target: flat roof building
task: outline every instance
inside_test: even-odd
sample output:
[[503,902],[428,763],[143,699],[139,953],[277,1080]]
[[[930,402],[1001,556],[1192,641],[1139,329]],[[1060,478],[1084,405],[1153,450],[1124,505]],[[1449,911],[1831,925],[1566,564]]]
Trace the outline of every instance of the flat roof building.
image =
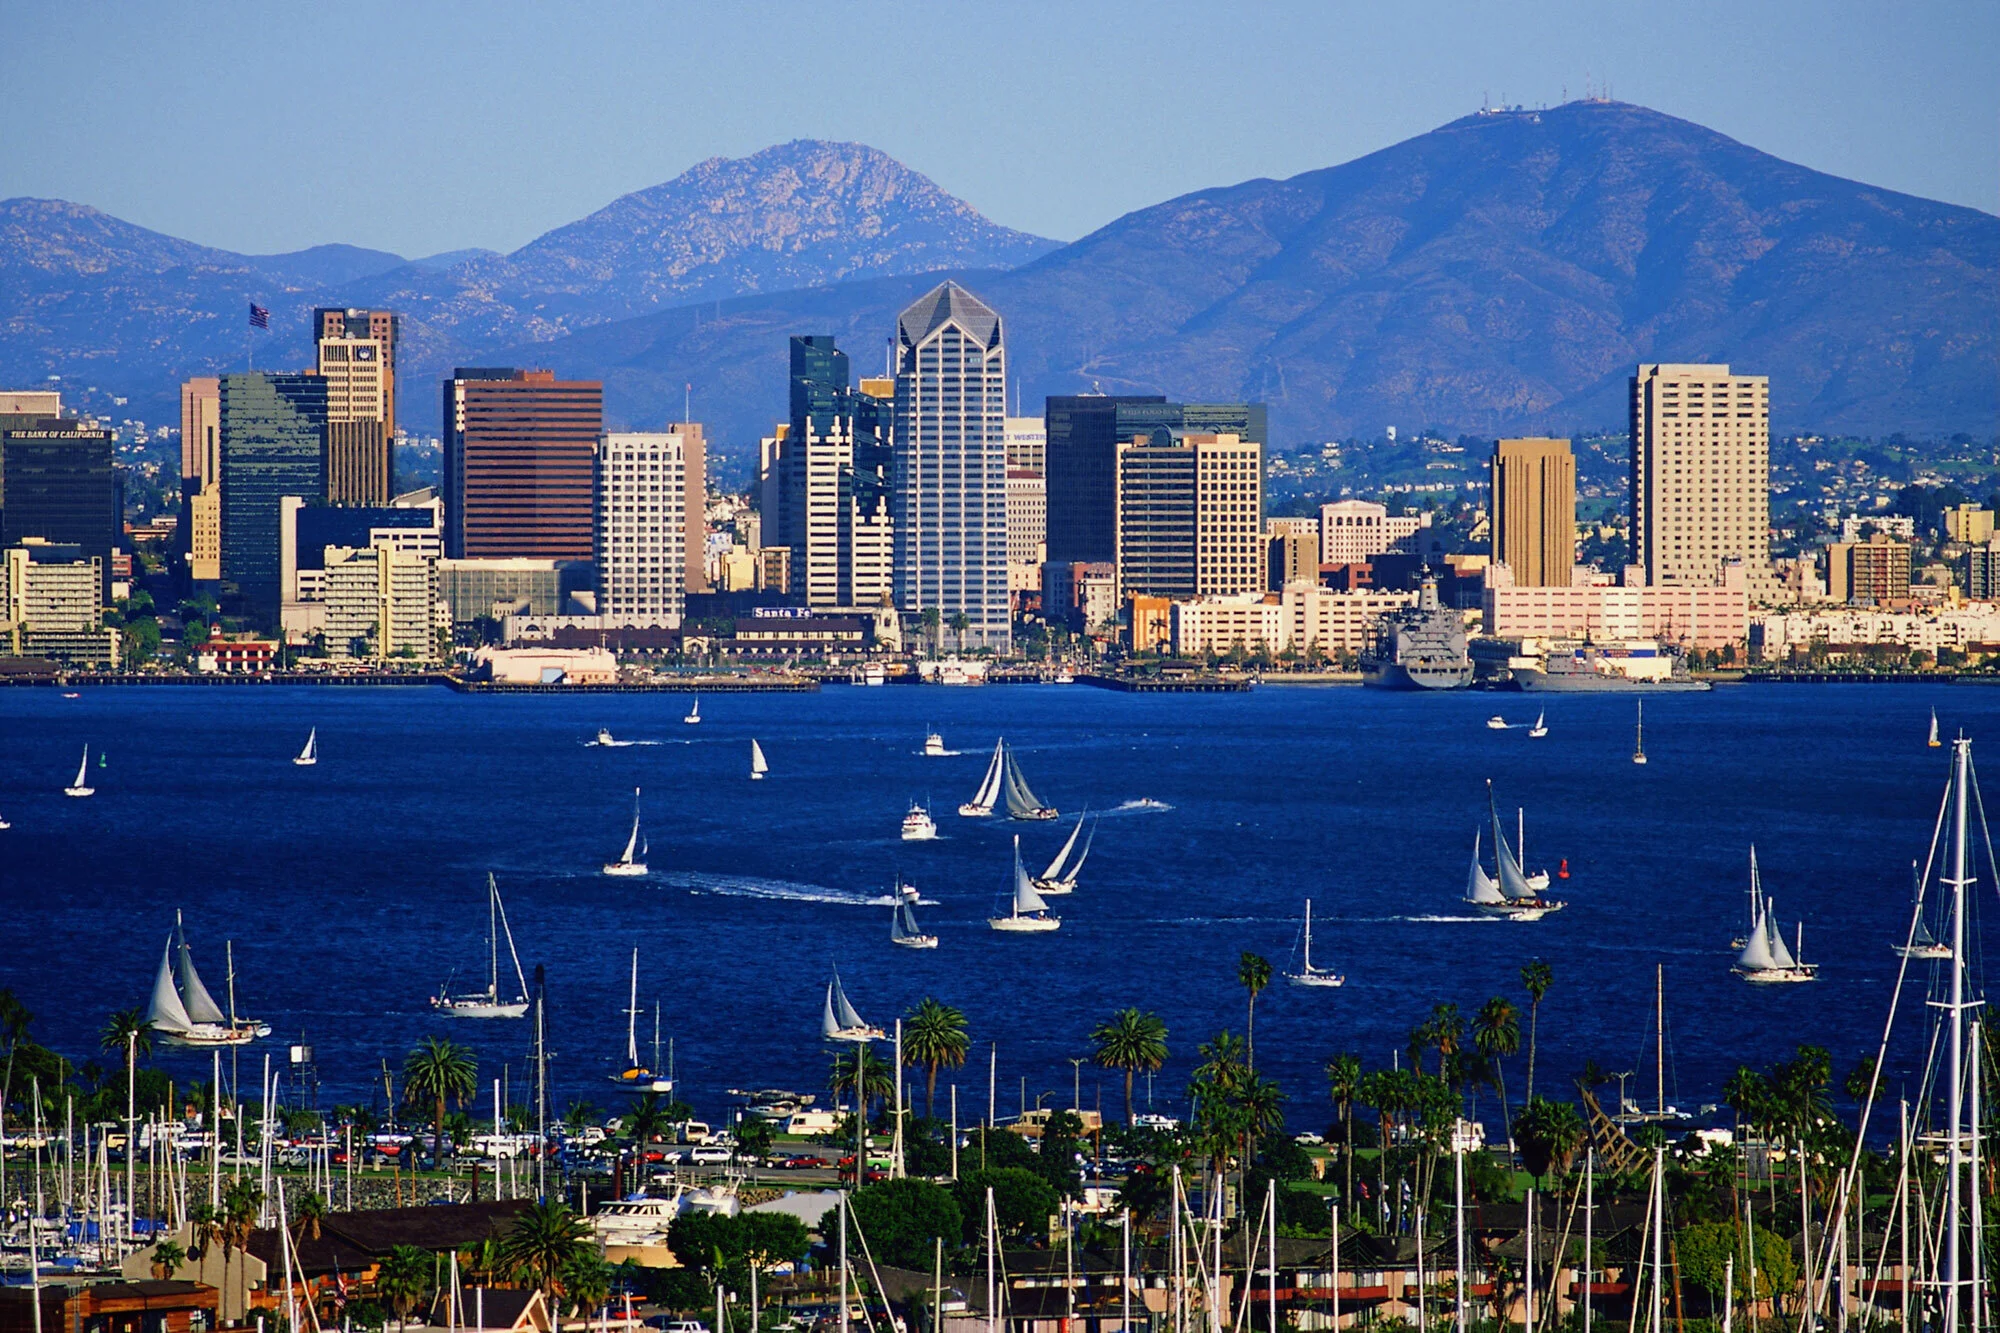
[[282,500],[291,496],[309,506],[324,503],[324,445],[326,425],[326,382],[317,375],[248,373],[220,377],[221,497],[220,547],[222,580],[236,585],[248,615],[266,629],[278,626],[284,597],[283,577],[287,554],[283,548]]
[[602,428],[602,384],[598,381],[558,381],[551,371],[504,368],[459,368],[443,385],[444,478],[447,555],[453,558],[512,557],[565,560],[591,560],[594,530],[593,457]]
[[72,418],[41,418],[0,430],[0,550],[18,546],[30,538],[78,546],[85,559],[99,560],[104,601],[110,601],[112,554],[122,539],[123,521],[120,484],[113,462],[113,434]]
[[1769,559],[1769,378],[1733,374],[1725,364],[1641,364],[1630,382],[1630,475],[1632,558],[1638,581],[1648,586],[1714,587],[1723,584],[1726,566],[1740,561],[1752,595],[1771,590],[1773,582]]
[[393,311],[319,308],[313,312],[317,373],[327,382],[328,418],[325,470],[329,504],[385,504],[393,494],[393,442],[396,425],[396,359],[400,320]]
[[1491,489],[1491,562],[1510,566],[1516,586],[1567,586],[1572,580],[1575,561],[1575,465],[1569,440],[1542,438],[1498,439],[1489,466]]

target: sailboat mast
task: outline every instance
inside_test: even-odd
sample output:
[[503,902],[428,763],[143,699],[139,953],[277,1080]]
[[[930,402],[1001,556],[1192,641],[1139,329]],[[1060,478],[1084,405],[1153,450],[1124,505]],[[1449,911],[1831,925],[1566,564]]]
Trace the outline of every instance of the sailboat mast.
[[1962,736],[1954,741],[1953,822],[1949,882],[1953,892],[1952,919],[1952,958],[1949,1006],[1951,1013],[1948,1060],[1949,1135],[1944,1284],[1947,1300],[1943,1327],[1954,1330],[1959,1327],[1961,1293],[1961,1175],[1965,1164],[1962,1133],[1964,1049],[1964,906],[1967,875],[1969,741]]
[[1311,901],[1309,897],[1305,902],[1304,941],[1304,955],[1305,971],[1308,976],[1313,971],[1311,951],[1312,939],[1312,920]]
[[489,995],[497,1001],[497,940],[498,930],[496,896],[496,887],[489,873],[489,928],[490,976]]
[[233,1030],[237,1022],[236,1016],[234,992],[233,940],[225,940],[226,953],[227,983],[230,1025]]
[[1663,1004],[1663,965],[1656,964],[1656,1112],[1664,1120],[1664,1027]]
[[632,962],[628,1003],[628,1068],[636,1068],[638,1064],[636,1044],[636,985],[638,958],[638,949],[635,947],[632,953]]

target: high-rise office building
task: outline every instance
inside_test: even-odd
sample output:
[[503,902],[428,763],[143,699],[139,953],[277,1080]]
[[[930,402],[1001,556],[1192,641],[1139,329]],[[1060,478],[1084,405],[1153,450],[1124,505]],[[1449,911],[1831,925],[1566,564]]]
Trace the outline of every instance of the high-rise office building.
[[1262,445],[1231,434],[1196,433],[1158,427],[1120,446],[1117,453],[1117,564],[1120,596],[1143,595],[1177,599],[1263,590],[1268,580],[1268,555],[1263,534]]
[[442,385],[446,554],[452,558],[515,557],[566,560],[591,560],[594,536],[594,457],[602,427],[602,384],[598,381],[558,381],[550,371],[506,368],[460,368]]
[[898,364],[895,406],[895,602],[906,615],[936,609],[947,623],[964,616],[964,643],[1004,651],[1012,644],[1006,563],[1005,354],[1002,320],[996,313],[958,284],[946,281],[906,309],[897,320]]
[[1041,584],[1040,566],[1045,562],[1047,505],[1045,481],[1039,472],[1031,468],[1009,465],[1006,478],[1009,593],[1038,589]]
[[436,557],[382,545],[363,548],[329,547],[324,554],[325,643],[330,657],[404,657],[427,662],[438,658],[441,621]]
[[865,381],[861,391],[850,388],[850,360],[829,335],[792,337],[790,348],[790,418],[766,440],[762,460],[763,547],[788,547],[788,587],[815,607],[877,607],[890,586],[893,539],[889,484],[893,461],[889,444],[894,395],[884,399],[881,381]]
[[235,583],[248,615],[268,629],[278,626],[284,594],[283,500],[292,496],[311,506],[324,503],[324,446],[326,426],[326,380],[314,374],[247,373],[220,377],[220,574],[225,583]]
[[699,593],[708,591],[706,570],[708,530],[707,523],[707,487],[706,444],[704,426],[698,422],[682,422],[673,424],[669,433],[680,436],[683,461],[685,536],[683,587],[686,592]]
[[177,543],[190,578],[204,583],[220,580],[220,497],[221,453],[220,380],[215,377],[193,377],[183,383],[181,393],[181,513]]
[[1575,563],[1575,465],[1569,440],[1542,438],[1498,439],[1490,464],[1491,500],[1491,561],[1509,566],[1515,586],[1569,586]]
[[1771,575],[1768,554],[1768,377],[1734,375],[1726,364],[1642,364],[1630,382],[1630,471],[1632,558],[1638,581],[1647,586],[1720,587],[1725,563],[1741,561],[1751,594],[1769,590]]
[[1280,590],[1290,584],[1302,582],[1318,583],[1321,560],[1319,521],[1314,518],[1295,516],[1267,518],[1265,526],[1269,562],[1268,587]]
[[327,381],[328,419],[325,466],[328,501],[333,504],[385,505],[393,494],[393,444],[396,420],[396,357],[400,321],[393,311],[319,308],[313,318],[318,374]]
[[1829,543],[1828,548],[1827,588],[1829,597],[1837,602],[1868,606],[1882,606],[1905,600],[1910,596],[1913,574],[1913,548],[1878,531],[1866,541],[1851,543]]
[[1044,475],[1046,471],[1047,426],[1045,417],[1009,416],[1005,422],[1005,444],[1007,465],[1010,470],[1023,469]]
[[1060,561],[1112,561],[1117,541],[1117,450],[1121,445],[1161,427],[1210,434],[1231,434],[1262,445],[1268,443],[1267,410],[1262,403],[1220,404],[1171,403],[1161,396],[1080,395],[1048,397],[1045,407],[1045,474],[1048,494],[1048,559]]
[[597,610],[627,623],[676,624],[684,609],[686,546],[685,538],[686,488],[683,436],[666,433],[606,433],[596,448],[594,556],[597,574]]
[[1375,556],[1390,551],[1412,549],[1412,538],[1429,521],[1420,515],[1389,515],[1385,505],[1369,501],[1345,500],[1322,505],[1319,523],[1322,565],[1343,565],[1367,563]]
[[30,539],[78,547],[82,561],[98,560],[104,601],[110,602],[112,553],[122,538],[121,490],[113,461],[112,434],[73,418],[23,418],[0,433],[0,550],[11,549]]

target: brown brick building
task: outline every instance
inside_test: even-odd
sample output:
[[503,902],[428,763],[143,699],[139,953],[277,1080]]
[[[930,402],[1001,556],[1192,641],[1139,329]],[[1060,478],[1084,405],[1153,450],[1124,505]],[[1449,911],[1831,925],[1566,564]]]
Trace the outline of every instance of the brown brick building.
[[601,381],[558,381],[552,371],[503,368],[459,368],[443,385],[445,545],[448,558],[516,557],[588,561],[593,558],[593,453],[603,424]]

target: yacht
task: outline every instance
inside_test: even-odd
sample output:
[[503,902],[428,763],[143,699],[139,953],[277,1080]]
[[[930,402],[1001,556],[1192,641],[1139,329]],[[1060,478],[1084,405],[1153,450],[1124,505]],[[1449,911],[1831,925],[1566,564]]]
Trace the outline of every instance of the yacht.
[[921,841],[936,839],[938,832],[937,825],[923,805],[913,802],[901,825],[901,839],[905,841]]

